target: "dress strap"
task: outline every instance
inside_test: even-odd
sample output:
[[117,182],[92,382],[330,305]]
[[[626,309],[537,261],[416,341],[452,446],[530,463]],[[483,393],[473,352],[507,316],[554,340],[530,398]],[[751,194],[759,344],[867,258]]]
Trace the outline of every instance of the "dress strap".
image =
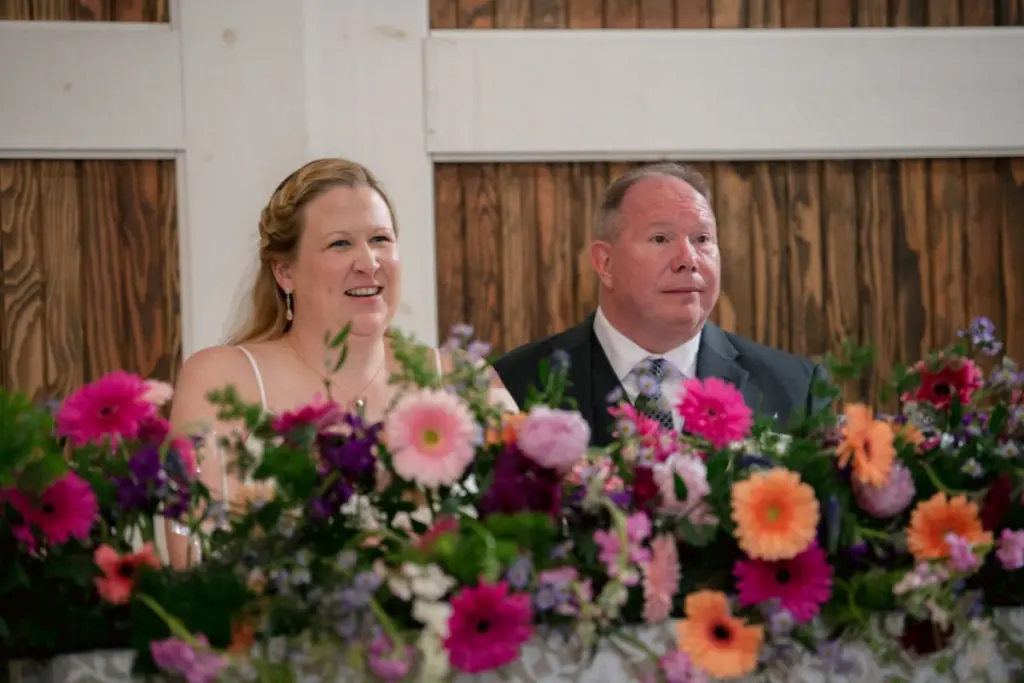
[[268,411],[268,405],[267,396],[263,379],[257,363],[254,357],[249,350],[241,346],[236,346],[247,358],[253,370],[257,383],[262,407],[264,412]]
[[441,356],[439,348],[433,348],[438,376],[439,377],[443,377],[444,375]]

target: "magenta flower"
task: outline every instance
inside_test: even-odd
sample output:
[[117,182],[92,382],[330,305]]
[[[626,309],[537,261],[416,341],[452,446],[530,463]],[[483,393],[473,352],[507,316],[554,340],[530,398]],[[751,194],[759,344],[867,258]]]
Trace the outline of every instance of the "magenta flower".
[[162,670],[171,673],[181,674],[187,683],[213,683],[227,665],[226,659],[210,651],[201,648],[208,646],[208,641],[204,635],[199,634],[195,637],[201,647],[197,649],[182,639],[172,638],[150,642],[150,651],[155,664]]
[[451,601],[452,613],[448,623],[449,633],[443,643],[449,654],[449,661],[454,668],[467,673],[477,673],[496,669],[515,661],[520,655],[520,647],[533,636],[533,619],[530,596],[526,594],[510,595],[508,583],[500,582],[496,584],[482,583],[476,587],[463,588]]
[[1013,571],[1024,567],[1024,530],[1019,530],[1003,529],[998,542],[999,547],[995,554],[1005,570]]
[[277,434],[288,435],[299,429],[309,428],[318,433],[342,420],[343,412],[335,402],[323,401],[318,394],[311,403],[301,406],[294,410],[284,412],[274,417],[271,422],[271,427]]
[[898,461],[893,464],[889,478],[883,486],[879,487],[854,479],[852,485],[854,496],[858,506],[870,515],[876,518],[883,519],[889,518],[902,513],[913,500],[915,495],[915,487],[909,469]]
[[731,384],[718,378],[710,377],[703,380],[692,378],[685,382],[676,408],[683,421],[683,428],[686,432],[702,437],[717,448],[723,448],[734,442],[741,441],[747,437],[753,424],[753,411],[745,402],[741,393]]
[[740,604],[744,606],[760,605],[776,598],[783,609],[789,611],[796,623],[808,623],[817,615],[821,606],[830,598],[832,583],[833,571],[823,550],[814,541],[808,548],[792,559],[775,561],[752,559],[738,561],[734,568]]
[[[38,528],[47,539],[50,545],[64,544],[73,537],[82,540],[87,539],[100,510],[94,491],[86,481],[73,472],[69,472],[50,485],[36,501],[19,491],[15,490],[7,492],[8,501],[24,519],[27,526]],[[17,534],[24,541],[29,538],[27,530],[21,528]]]
[[578,412],[554,409],[544,406],[534,406],[517,431],[517,444],[524,454],[539,465],[562,472],[566,472],[583,459],[586,454],[590,438],[590,427]]
[[141,377],[122,371],[116,371],[82,387],[66,399],[56,415],[56,422],[58,434],[69,439],[74,446],[79,447],[91,443],[102,446],[107,439],[115,447],[123,440],[136,438],[143,423],[154,416],[156,408],[147,398],[151,389]]

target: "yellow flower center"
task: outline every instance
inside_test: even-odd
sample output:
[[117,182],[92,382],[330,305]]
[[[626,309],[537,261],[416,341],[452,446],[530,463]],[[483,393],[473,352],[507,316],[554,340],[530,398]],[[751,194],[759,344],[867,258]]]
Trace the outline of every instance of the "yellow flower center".
[[778,521],[781,515],[781,511],[778,506],[773,504],[774,505],[769,505],[766,509],[765,514],[768,521],[773,523]]
[[423,442],[425,446],[434,446],[438,444],[440,440],[440,436],[436,430],[426,430],[423,434]]

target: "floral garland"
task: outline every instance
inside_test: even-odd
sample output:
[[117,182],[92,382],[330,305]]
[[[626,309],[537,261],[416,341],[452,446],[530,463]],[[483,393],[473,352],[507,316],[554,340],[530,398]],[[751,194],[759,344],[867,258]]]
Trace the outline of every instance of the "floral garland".
[[[840,402],[836,385],[816,387],[840,408],[797,417],[782,434],[771,420],[756,419],[734,386],[714,378],[687,380],[675,404],[686,432],[667,431],[636,404],[613,397],[614,441],[607,449],[588,448],[591,432],[566,395],[567,358],[556,355],[541,368],[539,387],[520,414],[506,414],[489,404],[484,346],[458,327],[448,345],[456,360],[453,371],[438,379],[424,349],[398,334],[394,343],[404,389],[381,424],[370,424],[326,398],[269,419],[228,388],[210,394],[225,419],[243,422],[248,439],[219,438],[247,492],[231,510],[218,503],[196,475],[205,435],[172,438],[161,412],[170,387],[118,371],[82,388],[53,410],[32,405],[23,396],[0,392],[0,556],[15,558],[0,568],[0,659],[39,658],[89,649],[132,647],[138,672],[163,672],[190,680],[296,680],[304,672],[359,672],[377,680],[439,681],[508,666],[532,638],[568,636],[592,651],[609,638],[644,648],[630,636],[630,626],[674,621],[678,648],[651,655],[651,677],[672,683],[739,677],[759,671],[785,671],[800,652],[813,651],[839,667],[843,638],[865,638],[881,656],[948,649],[955,633],[983,632],[994,608],[1024,605],[1024,518],[1021,455],[1024,432],[1023,376],[1001,352],[989,321],[979,320],[954,345],[894,373],[890,389],[898,410],[886,416],[861,403]],[[160,565],[153,547],[161,517],[188,531],[203,561],[181,572]],[[853,381],[872,361],[871,351],[846,345],[844,357],[827,359],[834,382]],[[331,342],[344,359],[345,331]],[[655,382],[641,380],[640,389],[654,396]]]

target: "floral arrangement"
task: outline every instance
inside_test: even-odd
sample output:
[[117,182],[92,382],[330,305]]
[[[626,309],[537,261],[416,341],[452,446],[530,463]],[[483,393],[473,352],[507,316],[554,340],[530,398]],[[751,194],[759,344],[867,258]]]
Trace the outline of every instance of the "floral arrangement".
[[[481,361],[488,350],[460,326],[449,341],[455,367],[438,378],[424,348],[397,334],[393,344],[403,369],[391,379],[405,387],[379,425],[324,398],[286,414],[268,417],[226,388],[211,395],[225,418],[243,422],[247,438],[171,439],[158,412],[167,388],[118,372],[81,389],[52,413],[0,392],[0,550],[0,651],[4,658],[131,646],[138,670],[195,681],[329,679],[333,673],[358,672],[374,681],[445,681],[455,674],[497,670],[515,661],[531,638],[567,637],[592,650],[610,640],[645,649],[631,634],[639,624],[673,624],[676,646],[665,653],[650,652],[649,680],[673,683],[731,678],[788,667],[800,652],[817,652],[826,666],[842,666],[842,642],[864,638],[878,654],[943,652],[961,635],[992,628],[993,609],[1024,605],[1023,376],[1001,351],[989,322],[980,319],[951,346],[893,374],[888,399],[897,409],[886,415],[863,403],[841,402],[838,383],[855,380],[872,361],[870,350],[847,345],[843,357],[827,359],[833,382],[818,389],[836,408],[797,417],[782,434],[771,421],[756,420],[735,387],[714,378],[687,381],[676,403],[685,431],[669,432],[647,414],[645,396],[632,403],[609,397],[616,425],[611,447],[589,448],[590,430],[566,395],[566,358],[555,356],[541,369],[540,388],[518,414],[507,414],[489,403],[489,378]],[[203,561],[181,572],[160,565],[152,551],[153,520],[162,516],[189,530]],[[241,502],[226,510],[195,477],[197,455],[219,447],[246,486]],[[89,636],[51,624],[86,620]],[[344,330],[332,343],[344,363]]]

